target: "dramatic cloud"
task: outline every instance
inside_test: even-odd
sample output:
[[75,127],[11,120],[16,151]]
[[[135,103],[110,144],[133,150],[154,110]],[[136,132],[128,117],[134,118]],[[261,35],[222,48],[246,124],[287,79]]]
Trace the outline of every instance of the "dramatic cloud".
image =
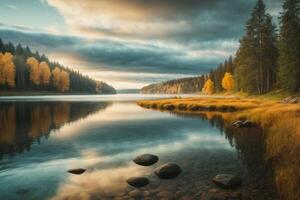
[[249,13],[253,5],[253,1],[246,1],[234,0],[230,2],[217,0],[208,0],[204,1],[194,0],[177,1],[171,0],[155,0],[151,1],[143,0],[102,0],[98,1],[94,0],[87,0],[83,1],[77,0],[69,0],[65,1],[55,0],[48,0],[48,3],[59,10],[66,22],[74,32],[94,36],[113,36],[134,38],[161,39],[177,39],[194,41],[214,39],[221,35],[224,38],[233,38],[239,36],[242,31],[239,25],[243,24],[247,17],[244,13]]
[[[238,46],[239,39],[244,33],[244,26],[255,4],[256,0],[159,0],[63,0],[42,0],[39,9],[56,10],[52,13],[56,20],[61,18],[60,26],[53,26],[45,23],[45,27],[31,28],[13,24],[0,24],[0,37],[7,41],[11,41],[31,46],[36,50],[42,51],[54,59],[84,72],[98,79],[105,80],[110,80],[118,85],[139,87],[152,81],[155,82],[169,79],[206,73],[230,55],[234,54]],[[282,0],[265,0],[268,10],[275,18],[276,23]],[[22,10],[22,5],[16,1],[14,5]],[[138,73],[138,79],[133,73]],[[103,74],[110,76],[106,78]]]
[[98,40],[90,40],[76,37],[62,36],[46,34],[22,32],[11,30],[4,30],[0,29],[0,37],[8,41],[13,41],[16,43],[20,43],[27,44],[40,50],[44,50],[51,54],[55,54],[57,58],[62,57],[69,57],[73,59],[75,58],[83,64],[96,69],[122,71],[158,73],[173,73],[194,74],[197,70],[197,74],[206,73],[219,62],[220,56],[223,60],[230,52],[221,49],[213,51],[204,46],[208,44],[203,45],[203,50],[193,50],[182,47],[169,47],[162,45],[155,45],[146,43],[130,42],[123,41],[102,39]]

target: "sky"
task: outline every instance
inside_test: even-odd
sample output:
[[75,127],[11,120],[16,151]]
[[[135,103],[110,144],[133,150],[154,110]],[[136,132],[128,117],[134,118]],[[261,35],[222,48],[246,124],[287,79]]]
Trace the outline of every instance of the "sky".
[[[0,38],[6,42],[20,43],[47,55],[50,59],[75,69],[95,79],[104,81],[118,89],[137,89],[149,84],[179,78],[205,74],[222,62],[231,55],[235,54],[239,44],[239,39],[243,36],[245,24],[257,0],[0,0]],[[281,7],[282,0],[265,0],[267,10],[273,17],[276,24]]]

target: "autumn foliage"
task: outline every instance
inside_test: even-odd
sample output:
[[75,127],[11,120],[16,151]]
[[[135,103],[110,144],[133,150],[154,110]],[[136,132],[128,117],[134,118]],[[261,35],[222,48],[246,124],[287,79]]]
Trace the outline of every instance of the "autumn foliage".
[[208,79],[205,83],[203,88],[202,91],[207,94],[212,94],[214,91],[214,82],[210,79]]
[[[29,57],[26,62],[29,67],[29,78],[32,83],[37,86],[42,85],[49,85],[51,78],[51,71],[49,66],[47,62],[43,61],[39,63],[37,59],[33,57]],[[4,53],[0,53],[0,85],[7,85],[10,87],[15,87],[16,72],[12,54],[8,52]],[[56,89],[62,92],[68,91],[70,86],[70,82],[69,73],[57,67],[53,71],[53,84]]]
[[13,56],[12,54],[7,52],[3,54],[3,53],[0,52],[0,85],[7,85],[11,87],[15,87],[15,66],[13,62]]
[[41,84],[48,85],[50,81],[51,73],[50,69],[47,63],[43,61],[43,63],[42,61],[39,65],[40,76],[40,80]]
[[58,68],[58,67],[54,67],[56,68],[52,71],[53,77],[53,82],[54,86],[60,91],[63,92],[68,91],[70,86],[70,82],[69,73],[65,71]]
[[48,85],[50,81],[51,73],[49,66],[46,62],[42,61],[44,62],[39,63],[38,60],[33,57],[29,57],[26,62],[28,65],[30,69],[30,80],[36,85],[40,85],[40,84],[44,85]]
[[231,74],[231,73],[226,72],[224,78],[222,80],[222,86],[225,90],[230,91],[232,91],[234,88],[234,80],[232,75]]
[[[4,43],[0,37],[0,91],[2,96],[2,91],[17,92],[57,92],[55,91],[72,93],[107,94],[115,94],[116,92],[114,88],[107,84],[93,79],[57,62],[52,61],[45,55],[38,52],[39,51],[34,52],[27,46],[23,46],[20,44],[15,45],[11,42]],[[56,66],[59,70],[59,75],[55,78],[56,86],[54,83],[54,79],[52,73]]]

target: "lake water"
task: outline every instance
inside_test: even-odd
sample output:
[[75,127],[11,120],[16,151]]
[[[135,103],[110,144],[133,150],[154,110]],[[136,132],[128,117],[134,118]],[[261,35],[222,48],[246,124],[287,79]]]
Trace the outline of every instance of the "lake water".
[[[273,163],[265,162],[263,157],[265,150],[265,142],[262,130],[258,129],[246,134],[237,133],[226,128],[222,119],[218,118],[210,118],[200,115],[187,115],[148,110],[137,106],[134,100],[149,98],[162,98],[167,96],[119,95],[109,96],[81,96],[37,97],[26,98],[22,97],[4,98],[0,100],[0,200],[23,199],[130,199],[130,193],[135,189],[127,185],[126,180],[133,176],[144,176],[150,178],[150,184],[140,190],[138,199],[163,199],[158,195],[163,191],[171,192],[173,199],[199,199],[202,193],[212,188],[217,188],[210,180],[216,175],[222,173],[230,173],[239,175],[243,180],[243,187],[236,189],[242,192],[244,199],[278,199],[278,186],[275,185]],[[183,171],[177,178],[170,180],[160,180],[152,173],[155,168],[167,162],[177,163]],[[150,167],[138,166],[132,162],[132,158],[144,153],[151,153],[159,156],[159,162]],[[67,169],[86,168],[86,172],[80,176],[67,173]]]

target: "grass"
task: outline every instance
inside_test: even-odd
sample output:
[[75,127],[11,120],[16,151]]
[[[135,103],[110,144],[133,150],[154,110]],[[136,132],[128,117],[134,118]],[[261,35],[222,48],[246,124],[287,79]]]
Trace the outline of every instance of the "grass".
[[179,98],[172,99],[150,100],[140,101],[136,102],[142,107],[158,109],[165,110],[169,110],[192,111],[212,111],[229,112],[245,110],[260,107],[265,107],[270,106],[277,103],[277,101],[264,101],[259,99],[255,99],[227,98],[183,98],[185,99]]
[[[300,104],[285,104],[278,100],[285,96],[281,93],[262,96],[258,98],[180,98],[138,101],[138,103],[141,107],[158,109],[164,111],[169,111],[180,114],[182,113],[205,116],[206,120],[223,119],[225,128],[231,128],[232,123],[237,120],[243,120],[247,119],[257,124],[262,128],[265,147],[265,152],[263,152],[263,156],[266,162],[273,163],[274,179],[280,199],[288,199],[286,200],[300,199],[300,192],[299,188],[300,182],[300,149]],[[244,133],[252,134],[246,130],[241,131]]]

